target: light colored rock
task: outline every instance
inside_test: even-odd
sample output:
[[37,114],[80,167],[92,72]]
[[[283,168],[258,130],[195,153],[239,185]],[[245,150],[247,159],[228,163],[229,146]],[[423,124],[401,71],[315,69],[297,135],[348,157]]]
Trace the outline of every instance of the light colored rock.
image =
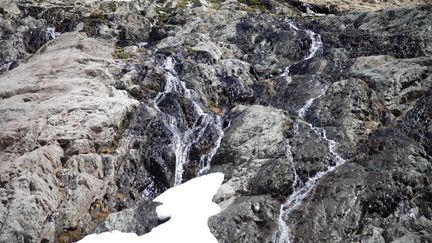
[[241,106],[234,108],[233,113],[239,113],[239,115],[233,120],[230,128],[226,133],[224,140],[227,147],[236,152],[242,155],[241,160],[234,162],[237,164],[254,159],[265,159],[271,157],[279,151],[281,145],[285,140],[284,132],[289,128],[290,120],[282,111],[271,107],[267,107],[259,105],[252,105],[254,106],[247,107]]
[[216,202],[221,202],[224,208],[229,207],[229,204],[233,202],[230,198],[235,197],[237,192],[247,192],[250,181],[259,171],[261,167],[275,158],[284,153],[284,143],[286,140],[285,134],[289,129],[292,121],[283,111],[270,107],[255,105],[249,107],[240,105],[234,108],[232,112],[235,116],[229,129],[227,130],[220,149],[214,160],[229,164],[228,166],[233,165],[232,172],[229,176],[228,181],[223,184],[215,198]]
[[19,9],[14,2],[15,1],[3,0],[1,1],[0,2],[0,8],[1,8],[7,13],[16,15],[20,14],[20,10]]
[[75,171],[77,171],[81,173],[87,173],[92,175],[100,179],[104,178],[104,174],[103,171],[104,167],[102,162],[102,158],[97,154],[78,154],[80,155],[75,155],[70,158],[67,162],[66,167],[67,167]]
[[220,60],[222,52],[218,46],[217,46],[212,42],[203,42],[199,43],[193,47],[192,46],[192,50],[200,52],[204,52],[208,53],[208,54],[214,62],[216,62]]
[[[66,228],[78,227],[81,219],[87,217],[89,208],[94,200],[103,196],[109,179],[104,172],[103,160],[100,155],[94,153],[98,147],[110,146],[125,117],[139,103],[124,91],[116,90],[112,85],[115,81],[112,74],[119,69],[120,64],[111,57],[113,47],[78,33],[68,33],[60,36],[42,48],[25,63],[13,70],[7,72],[0,76],[0,125],[0,181],[5,184],[0,196],[8,195],[7,204],[1,208],[0,241],[20,242],[24,239],[31,241],[39,241],[43,239],[54,241],[55,233],[54,220],[61,220]],[[60,213],[60,218],[50,216]]]

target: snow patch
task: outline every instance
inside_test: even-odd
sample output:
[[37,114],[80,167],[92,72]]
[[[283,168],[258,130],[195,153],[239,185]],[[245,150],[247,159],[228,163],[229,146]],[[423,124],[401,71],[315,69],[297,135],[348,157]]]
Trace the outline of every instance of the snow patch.
[[216,238],[212,235],[208,226],[208,218],[219,213],[220,207],[215,203],[211,201],[217,192],[223,181],[224,177],[223,173],[213,173],[192,179],[180,185],[169,189],[152,201],[163,203],[155,209],[159,219],[171,218],[166,222],[156,227],[149,233],[142,236],[138,236],[134,233],[125,233],[117,231],[89,235],[82,239],[79,243],[109,243],[126,242],[131,243],[135,242],[144,243],[171,243],[175,242],[182,243],[217,243]]

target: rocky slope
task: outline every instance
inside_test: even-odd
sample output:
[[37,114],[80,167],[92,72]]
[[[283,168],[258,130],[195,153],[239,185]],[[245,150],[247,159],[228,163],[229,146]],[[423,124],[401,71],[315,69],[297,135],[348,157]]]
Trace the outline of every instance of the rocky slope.
[[370,1],[366,3],[315,1],[187,1],[22,1],[0,1],[0,199],[0,242],[73,242],[90,233],[116,229],[144,234],[159,224],[151,200],[169,187],[209,171],[220,171],[227,175],[215,200],[224,210],[208,222],[219,242],[283,242],[288,239],[294,242],[432,242],[432,126],[432,31],[432,6],[418,1],[398,1],[396,9],[391,2]]

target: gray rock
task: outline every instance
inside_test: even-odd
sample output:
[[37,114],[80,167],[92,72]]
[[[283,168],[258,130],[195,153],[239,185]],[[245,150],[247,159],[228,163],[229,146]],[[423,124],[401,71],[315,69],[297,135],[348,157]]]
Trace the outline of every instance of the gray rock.
[[[217,215],[209,219],[209,226],[211,231],[220,243],[233,242],[270,242],[272,237],[272,231],[277,227],[275,215],[277,215],[279,208],[279,203],[268,196],[242,196],[235,199],[232,205]],[[222,228],[221,225],[225,225]]]
[[9,197],[3,201],[6,209],[2,211],[1,241],[38,241],[43,240],[54,241],[63,229],[86,228],[89,224],[89,207],[97,199],[102,199],[106,191],[106,183],[112,179],[107,159],[94,152],[110,146],[116,135],[116,130],[121,126],[126,115],[134,109],[138,102],[128,97],[124,91],[115,90],[111,85],[115,81],[106,77],[86,76],[84,69],[101,69],[109,73],[117,69],[117,64],[110,58],[111,47],[77,33],[62,35],[47,45],[44,49],[17,68],[6,73],[0,79],[3,99],[0,108],[2,128],[0,133],[3,141],[1,155],[2,163],[0,175],[2,186]]
[[96,230],[97,233],[116,230],[123,232],[134,232],[139,235],[142,235],[149,232],[152,228],[157,226],[159,222],[155,209],[156,209],[157,203],[149,202],[144,202],[137,207],[132,209],[126,209],[126,210],[110,214],[104,221],[104,222],[100,224]]

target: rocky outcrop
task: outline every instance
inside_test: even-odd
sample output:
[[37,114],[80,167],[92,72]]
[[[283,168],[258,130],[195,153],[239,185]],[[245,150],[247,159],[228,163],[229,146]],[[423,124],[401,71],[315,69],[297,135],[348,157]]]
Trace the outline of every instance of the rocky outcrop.
[[111,58],[112,46],[77,33],[63,35],[46,45],[26,62],[0,77],[1,93],[1,161],[2,208],[1,213],[1,241],[10,241],[15,242],[53,240],[60,232],[59,240],[69,237],[63,230],[81,231],[80,227],[88,227],[88,219],[102,217],[109,213],[101,201],[108,188],[116,166],[116,157],[112,154],[128,116],[139,103],[124,91],[115,89],[112,85],[115,81],[114,76],[121,70],[120,63]]
[[[214,200],[223,208],[222,212],[209,220],[210,229],[220,242],[275,242],[282,225],[287,225],[285,231],[294,242],[426,242],[431,240],[431,121],[432,50],[431,19],[432,7],[428,5],[410,6],[399,0],[400,7],[372,12],[357,11],[386,8],[391,2],[370,1],[364,4],[321,1],[101,1],[3,1],[0,5],[0,242],[73,242],[90,233],[111,230],[133,231],[141,236],[159,224],[151,200],[176,183],[210,171],[225,173],[225,181]],[[297,196],[296,204],[285,203]]]

